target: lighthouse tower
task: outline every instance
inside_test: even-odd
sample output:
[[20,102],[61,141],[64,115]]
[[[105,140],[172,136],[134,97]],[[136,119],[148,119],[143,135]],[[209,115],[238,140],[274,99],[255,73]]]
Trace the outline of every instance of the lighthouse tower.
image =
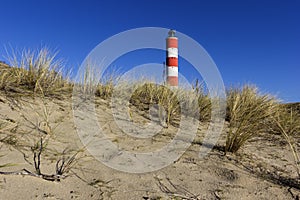
[[168,32],[168,36],[166,39],[166,79],[167,85],[173,87],[177,87],[178,85],[178,39],[175,35],[175,30],[171,30]]

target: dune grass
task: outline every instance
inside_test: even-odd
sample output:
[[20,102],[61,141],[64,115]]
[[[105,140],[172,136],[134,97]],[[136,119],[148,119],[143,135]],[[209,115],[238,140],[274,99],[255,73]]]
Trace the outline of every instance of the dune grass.
[[[145,81],[130,83],[122,83],[115,90],[111,83],[105,87],[110,87],[109,92],[114,93],[114,97],[119,98],[123,98],[129,101],[131,107],[134,107],[141,111],[147,113],[152,106],[157,106],[158,110],[159,117],[163,126],[164,123],[167,127],[172,124],[172,125],[177,126],[180,121],[181,114],[182,115],[198,117],[201,111],[202,118],[197,118],[200,120],[209,120],[210,104],[210,100],[206,94],[200,93],[199,92],[196,96],[194,90],[187,90],[180,88],[170,88],[166,86],[157,84],[150,81]],[[203,110],[198,109],[198,105],[202,104],[203,102]],[[105,99],[105,96],[99,96]],[[111,96],[112,94],[108,95]]]
[[149,110],[150,106],[156,104],[160,106],[160,108],[165,110],[167,116],[163,116],[161,111],[159,112],[160,114],[160,119],[165,121],[168,125],[176,118],[178,118],[180,111],[179,103],[176,95],[175,92],[170,90],[170,89],[163,86],[157,85],[153,83],[147,83],[139,85],[138,85],[132,95],[130,101],[130,103],[136,107],[141,110]]
[[300,134],[300,113],[296,110],[293,108],[288,108],[287,106],[279,104],[276,110],[276,111],[272,117],[271,123],[269,127],[269,132],[275,134],[281,134],[284,132],[291,136],[299,136]]
[[276,108],[277,102],[275,98],[267,94],[263,95],[259,94],[257,88],[249,85],[245,85],[242,89],[237,88],[233,88],[228,91],[227,98],[227,120],[229,123],[229,129],[226,142],[225,148],[225,152],[235,152],[239,150],[248,140],[254,137],[259,135],[266,130],[265,122],[276,112]]
[[26,50],[20,53],[12,53],[12,56],[9,56],[8,60],[11,67],[4,67],[0,68],[0,89],[7,91],[14,91],[26,93],[31,92],[36,93],[40,93],[42,90],[45,95],[53,95],[61,93],[63,91],[70,90],[71,86],[70,80],[68,74],[62,61],[56,58],[56,53],[52,54],[47,48],[42,48],[40,51],[34,52]]
[[295,137],[299,138],[300,132],[300,113],[296,111],[294,111],[292,107],[290,109],[285,106],[281,105],[279,105],[277,110],[272,117],[269,124],[269,131],[272,133],[278,134],[278,133],[282,135],[287,142],[290,148],[293,155],[294,161],[294,165],[298,176],[300,179],[300,160],[296,144]]
[[199,120],[203,122],[209,122],[211,118],[212,106],[212,101],[209,95],[209,94],[204,91],[204,84],[199,82],[199,81],[197,78],[194,85],[193,84],[193,89],[194,93],[197,97],[199,113]]

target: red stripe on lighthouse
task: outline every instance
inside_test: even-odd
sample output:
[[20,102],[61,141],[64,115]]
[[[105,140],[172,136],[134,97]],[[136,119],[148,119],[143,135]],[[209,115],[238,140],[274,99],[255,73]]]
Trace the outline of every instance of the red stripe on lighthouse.
[[170,48],[178,48],[178,39],[175,37],[168,37],[167,40],[167,47]]
[[176,66],[177,68],[178,64],[178,58],[172,57],[168,57],[166,61],[166,65],[169,66]]

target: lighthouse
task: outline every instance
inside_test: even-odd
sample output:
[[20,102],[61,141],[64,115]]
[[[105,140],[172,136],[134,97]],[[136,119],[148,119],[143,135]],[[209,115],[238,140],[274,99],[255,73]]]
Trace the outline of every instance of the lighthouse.
[[166,39],[166,82],[168,86],[174,87],[178,87],[178,39],[175,35],[175,30],[171,30],[168,32],[168,36]]

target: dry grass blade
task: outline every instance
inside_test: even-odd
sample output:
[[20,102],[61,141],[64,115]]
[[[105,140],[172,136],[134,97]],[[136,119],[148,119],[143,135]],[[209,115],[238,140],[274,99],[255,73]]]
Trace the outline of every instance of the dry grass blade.
[[0,168],[8,167],[15,166],[17,164],[8,163],[7,164],[1,165],[0,164]]
[[192,193],[183,187],[176,185],[167,177],[166,179],[167,183],[163,183],[163,182],[160,178],[156,177],[153,177],[156,179],[158,187],[159,187],[162,192],[166,194],[171,198],[178,199],[176,198],[191,200],[197,200],[201,199],[198,197],[201,195],[196,195]]
[[[8,163],[4,164],[0,164],[0,168],[11,167],[12,166],[16,166],[16,164]],[[0,157],[3,157],[3,155],[0,155]]]

